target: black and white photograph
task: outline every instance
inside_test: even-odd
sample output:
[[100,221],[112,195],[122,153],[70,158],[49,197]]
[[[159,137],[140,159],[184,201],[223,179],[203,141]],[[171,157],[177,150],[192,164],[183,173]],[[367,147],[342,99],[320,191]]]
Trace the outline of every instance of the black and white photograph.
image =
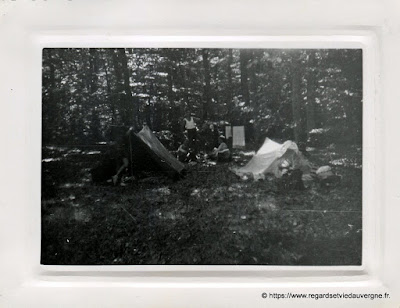
[[271,49],[248,48],[43,48],[42,53],[42,146],[41,169],[41,265],[169,265],[362,266],[363,223],[362,219],[363,49]]

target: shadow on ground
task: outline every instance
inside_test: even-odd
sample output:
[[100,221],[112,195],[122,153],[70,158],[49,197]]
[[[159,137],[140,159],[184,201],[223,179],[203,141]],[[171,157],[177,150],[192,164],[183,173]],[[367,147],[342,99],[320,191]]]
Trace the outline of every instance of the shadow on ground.
[[94,185],[90,179],[90,168],[98,159],[99,151],[51,147],[44,149],[42,176],[42,239],[41,264],[78,264],[82,265],[119,264],[218,264],[237,265],[242,264],[265,265],[361,265],[362,219],[361,195],[362,191],[361,154],[359,149],[312,151],[309,159],[321,163],[331,163],[342,177],[342,181],[333,187],[321,187],[316,183],[304,191],[280,191],[274,181],[244,181],[236,177],[228,168],[232,164],[244,163],[252,157],[243,152],[238,154],[239,160],[231,163],[214,165],[204,162],[191,167],[185,179],[174,182],[156,173],[123,187],[113,187],[109,185]]

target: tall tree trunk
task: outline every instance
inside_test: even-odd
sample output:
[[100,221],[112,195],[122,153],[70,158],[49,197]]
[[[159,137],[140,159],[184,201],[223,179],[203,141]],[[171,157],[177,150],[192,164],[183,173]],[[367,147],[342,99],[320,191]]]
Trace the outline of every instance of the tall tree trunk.
[[213,117],[213,111],[211,97],[211,80],[210,69],[209,54],[209,50],[205,49],[202,49],[203,66],[204,70],[204,91],[203,112],[203,120],[205,120]]
[[98,71],[98,61],[97,50],[92,48],[93,49],[89,49],[89,53],[90,57],[89,59],[90,67],[90,93],[92,94],[96,92],[98,88],[98,82],[97,84],[98,79],[98,75],[97,77]]
[[[190,98],[190,91],[189,89],[187,72],[186,70],[190,64],[190,62],[188,66],[183,66],[177,58],[178,66],[178,71],[182,74],[178,74],[178,72],[175,72],[177,77],[176,80],[178,80],[178,75],[184,90],[183,91],[183,95],[182,95],[184,100],[185,110],[188,110],[193,111],[194,103]],[[188,52],[185,48],[179,52],[182,52],[182,58],[185,59],[189,57]]]
[[221,71],[219,64],[216,64],[212,69],[212,76],[211,76],[214,81],[214,87],[210,87],[211,89],[211,97],[212,95],[211,103],[211,107],[213,110],[212,114],[211,119],[215,119],[215,114],[220,115],[224,113],[221,113],[222,102],[224,101],[222,97],[223,97],[223,93],[221,93],[220,88],[219,75],[220,69]]
[[251,118],[255,118],[254,117],[255,110],[257,106],[258,96],[258,92],[259,84],[257,74],[259,70],[259,65],[257,62],[260,56],[259,51],[257,50],[250,50],[250,55],[248,64],[252,63],[251,64],[251,66],[249,70],[250,92],[249,94],[250,98],[250,106],[253,111],[251,113]]
[[134,103],[132,98],[132,94],[130,84],[130,71],[128,66],[126,53],[124,49],[118,49],[119,57],[121,62],[123,77],[124,100],[125,115],[124,118],[124,125],[129,126],[136,126],[137,122],[137,115],[134,111],[135,109],[133,105]]
[[309,65],[309,69],[307,77],[307,98],[306,111],[306,115],[307,123],[306,121],[307,131],[307,136],[308,138],[310,133],[315,127],[315,109],[316,89],[317,85],[316,70],[316,51],[312,50],[310,52]]
[[[233,82],[232,71],[233,57],[233,53],[232,49],[229,49],[228,52],[227,71],[228,81],[227,98],[228,116],[231,128],[231,135],[233,136],[234,115],[234,111],[235,105],[234,107],[233,92]],[[228,144],[232,147],[232,142]]]
[[[44,54],[43,58],[46,59],[47,64],[49,68],[49,75],[48,79],[45,79],[45,74],[42,74],[42,78],[43,88],[46,89],[48,94],[46,103],[43,104],[42,113],[43,120],[42,122],[43,140],[45,145],[52,142],[55,135],[54,133],[56,130],[55,124],[57,123],[57,110],[55,92],[56,94],[55,68],[53,56],[53,50],[49,48],[44,50]],[[45,57],[47,54],[47,60]],[[43,95],[45,94],[43,91]]]
[[296,143],[300,144],[301,140],[300,141],[301,135],[301,85],[300,62],[300,54],[296,52],[295,58],[293,62],[292,75],[292,106],[293,126],[293,131],[294,139]]
[[227,98],[226,104],[228,108],[228,117],[230,122],[232,123],[233,119],[233,112],[234,108],[233,97],[233,82],[232,71],[233,57],[233,53],[232,49],[228,49],[227,73],[228,83],[226,98]]
[[244,102],[245,102],[246,106],[250,106],[250,95],[249,91],[248,72],[249,52],[249,50],[243,49],[241,50],[240,51],[240,61],[241,81],[241,90]]
[[111,113],[111,125],[115,125],[115,119],[116,115],[114,99],[113,94],[111,90],[111,82],[108,70],[108,62],[107,55],[104,59],[104,66],[106,82],[107,92],[108,101],[110,105]]
[[169,102],[172,105],[174,105],[175,101],[175,94],[173,90],[173,67],[171,63],[170,54],[172,53],[167,53],[166,56],[168,57],[166,61],[167,83],[168,88],[167,95]]
[[174,91],[174,81],[177,77],[175,69],[173,64],[175,60],[176,52],[173,50],[169,50],[167,49],[165,54],[166,58],[167,84],[168,89],[167,92],[167,96],[169,103],[170,108],[169,108],[167,116],[168,121],[171,132],[178,137],[174,139],[175,145],[179,144],[183,140],[181,123],[181,115],[182,117],[180,106],[176,101],[176,95]]
[[[154,119],[153,114],[154,116],[153,110],[155,109],[153,105],[152,98],[157,95],[154,88],[154,84],[152,79],[150,79],[145,83],[148,85],[147,89],[147,96],[148,94],[147,101],[145,107],[145,121],[150,128],[154,130],[153,123]],[[153,75],[153,69],[152,71],[153,66],[151,65],[149,70],[148,71],[149,76]]]
[[56,97],[56,89],[55,72],[55,68],[54,61],[51,49],[48,49],[49,58],[50,76],[49,83],[50,87],[49,96],[49,104],[47,104],[51,107],[48,109],[48,114],[50,121],[51,125],[50,123],[51,130],[55,131],[55,127],[53,127],[57,122],[57,118],[58,112],[57,114]]
[[[154,105],[153,110],[154,110],[153,123],[153,128],[155,131],[159,131],[165,129],[165,122],[164,124],[165,112],[164,104],[162,101],[158,100],[157,101]],[[167,127],[170,127],[168,124]]]
[[124,124],[124,117],[123,119],[124,109],[122,97],[122,93],[123,89],[122,84],[122,74],[121,67],[117,51],[114,49],[109,49],[109,53],[111,54],[112,61],[114,69],[114,73],[116,81],[115,88],[111,99],[114,101],[117,108],[119,119],[119,124]]
[[98,108],[99,102],[96,93],[98,89],[98,53],[97,49],[89,49],[90,78],[90,115],[91,113],[90,121],[90,125],[91,129],[90,130],[92,141],[100,141],[101,137],[100,126],[101,126],[100,119],[98,113]]

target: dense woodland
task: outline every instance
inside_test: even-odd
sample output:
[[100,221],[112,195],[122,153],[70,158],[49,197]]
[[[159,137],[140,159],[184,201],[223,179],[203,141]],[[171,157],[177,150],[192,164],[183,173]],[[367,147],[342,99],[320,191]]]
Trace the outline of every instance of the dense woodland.
[[262,140],[267,136],[274,139],[291,139],[303,146],[312,140],[312,132],[324,135],[321,139],[328,144],[333,142],[361,144],[362,98],[362,51],[347,49],[300,50],[226,49],[125,49],[43,49],[43,144],[90,144],[109,140],[111,128],[118,126],[140,126],[144,121],[155,131],[171,131],[177,140],[181,140],[182,128],[180,124],[185,113],[190,111],[203,121],[228,122],[237,125],[252,125],[256,140]]
[[[354,49],[271,50],[255,49],[127,49],[43,49],[42,154],[42,233],[41,260],[43,264],[162,264],[361,265],[362,258],[362,51]],[[112,182],[96,183],[90,171],[112,152],[112,144],[129,126],[139,130],[145,122],[172,153],[184,139],[183,116],[189,112],[195,114],[199,132],[213,122],[222,134],[225,123],[245,126],[246,148],[232,150],[232,159],[228,162],[215,162],[202,155],[187,164],[185,176],[177,180],[151,170],[137,173],[124,183],[114,186]],[[290,178],[255,180],[237,177],[229,168],[246,165],[266,137],[277,141],[294,140],[313,166],[330,166],[336,182],[319,181],[316,176],[306,185],[292,185]]]

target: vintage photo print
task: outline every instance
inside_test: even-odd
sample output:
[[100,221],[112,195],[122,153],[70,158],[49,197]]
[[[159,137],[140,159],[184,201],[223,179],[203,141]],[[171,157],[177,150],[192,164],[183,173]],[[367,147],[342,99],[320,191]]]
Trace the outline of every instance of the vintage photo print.
[[42,54],[42,183],[41,206],[41,263],[47,265],[358,265],[362,263],[362,120],[363,101],[361,49],[248,49],[184,48],[44,48]]

